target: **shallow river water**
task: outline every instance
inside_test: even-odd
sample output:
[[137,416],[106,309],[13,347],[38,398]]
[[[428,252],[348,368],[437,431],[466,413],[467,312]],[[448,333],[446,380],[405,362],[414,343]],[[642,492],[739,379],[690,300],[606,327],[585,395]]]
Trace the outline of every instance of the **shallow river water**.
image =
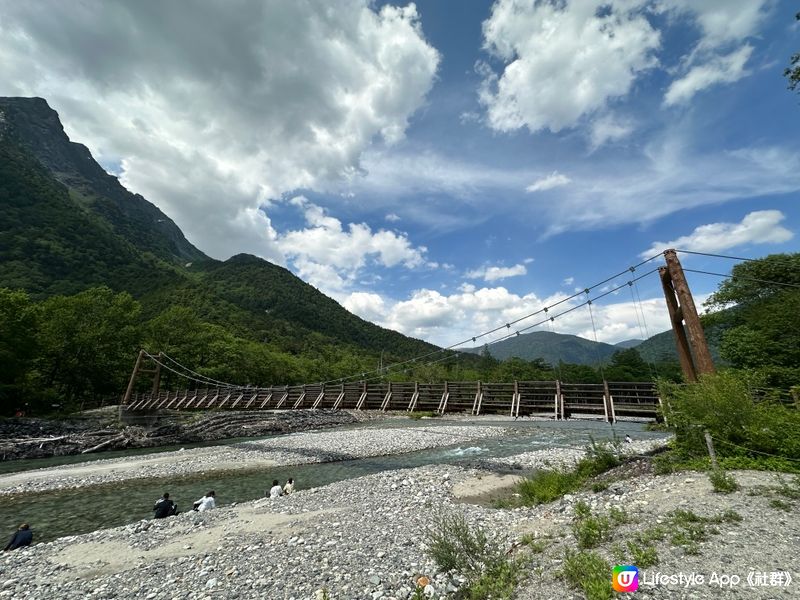
[[[663,433],[647,432],[640,423],[619,423],[612,427],[605,423],[585,421],[552,422],[538,421],[489,423],[482,420],[479,425],[495,424],[516,429],[512,435],[403,454],[334,462],[227,472],[199,473],[184,477],[164,479],[141,479],[79,489],[44,492],[0,498],[0,534],[5,531],[10,535],[20,522],[29,522],[34,530],[36,542],[122,525],[152,517],[152,505],[166,490],[176,502],[181,512],[185,511],[208,490],[214,489],[219,505],[252,500],[263,496],[273,480],[278,479],[283,485],[288,477],[294,477],[296,491],[387,470],[409,468],[430,464],[456,464],[478,459],[508,456],[528,451],[568,445],[584,446],[592,439],[599,440],[630,434],[636,439],[663,438]],[[80,461],[79,456],[59,459],[40,459],[36,461],[18,461],[17,468],[11,468],[14,463],[3,463],[5,473]],[[369,427],[395,427],[402,426],[429,427],[431,435],[436,435],[437,422],[393,420]],[[146,453],[141,451],[115,452],[115,456],[127,456]],[[229,445],[241,440],[229,440],[215,445]],[[94,458],[113,458],[109,453]]]

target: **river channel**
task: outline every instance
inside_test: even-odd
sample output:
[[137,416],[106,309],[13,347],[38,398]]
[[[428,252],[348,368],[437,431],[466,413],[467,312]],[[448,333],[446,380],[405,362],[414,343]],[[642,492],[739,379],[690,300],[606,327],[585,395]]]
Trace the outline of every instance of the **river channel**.
[[[198,473],[182,477],[140,479],[77,489],[52,491],[4,497],[0,502],[0,532],[12,532],[20,522],[28,522],[34,530],[36,542],[122,525],[152,517],[152,504],[167,490],[182,512],[191,508],[191,504],[208,490],[215,489],[220,506],[262,497],[274,478],[283,484],[289,476],[296,480],[296,491],[383,471],[416,467],[429,464],[468,464],[475,460],[509,456],[533,450],[565,446],[584,446],[593,439],[598,441],[631,434],[636,440],[664,437],[663,433],[645,431],[643,424],[621,422],[612,427],[605,423],[588,421],[549,422],[545,421],[511,422],[507,420],[493,423],[482,420],[479,425],[494,424],[515,429],[508,436],[402,454],[333,462],[222,472]],[[80,462],[80,456],[2,463],[3,472],[16,472],[68,463]],[[430,427],[432,436],[437,426],[435,421],[391,420],[368,427]],[[114,456],[127,456],[179,449],[170,448],[115,452]],[[243,440],[229,440],[212,445],[224,446],[238,443]],[[95,458],[112,458],[110,453]]]

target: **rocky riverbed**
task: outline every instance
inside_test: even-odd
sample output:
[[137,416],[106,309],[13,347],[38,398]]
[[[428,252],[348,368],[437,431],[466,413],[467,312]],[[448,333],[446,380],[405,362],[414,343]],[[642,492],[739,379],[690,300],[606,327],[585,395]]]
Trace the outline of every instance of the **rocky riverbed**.
[[[687,473],[659,476],[652,473],[644,457],[603,476],[604,485],[535,508],[498,509],[464,501],[498,482],[488,470],[453,466],[431,466],[380,473],[299,492],[276,500],[264,499],[202,513],[191,513],[60,539],[3,555],[0,559],[0,597],[39,599],[75,597],[88,598],[200,599],[205,598],[364,599],[410,599],[420,581],[426,585],[422,592],[429,598],[453,598],[465,582],[462,572],[440,573],[428,553],[431,528],[441,515],[459,513],[474,527],[482,527],[493,540],[521,562],[524,578],[514,597],[525,599],[585,597],[560,577],[565,551],[577,546],[572,526],[579,501],[601,516],[613,510],[626,516],[594,551],[612,564],[636,534],[659,524],[669,526],[673,509],[692,510],[700,518],[735,512],[741,519],[720,521],[690,552],[668,536],[654,544],[660,562],[639,575],[643,583],[646,574],[704,573],[706,584],[683,587],[667,583],[640,589],[636,596],[653,599],[682,598],[796,598],[797,584],[749,586],[747,576],[752,573],[789,573],[797,582],[799,575],[793,558],[800,541],[797,500],[782,494],[774,473],[735,472],[742,489],[729,495],[714,494],[705,474]],[[500,459],[509,464],[531,465],[568,464],[580,457],[581,449],[556,448]],[[265,452],[286,452],[286,457],[308,456],[309,436],[316,436],[315,450],[341,451],[321,433],[297,435],[292,449],[269,449]],[[707,584],[712,573],[740,576],[740,582],[731,588]],[[626,449],[637,456],[651,448],[642,442]],[[439,439],[464,434],[442,426]],[[394,432],[388,437],[399,438],[410,432]],[[492,427],[481,435],[496,435]],[[366,442],[357,452],[369,452]]]
[[517,598],[583,598],[557,577],[565,549],[576,545],[570,530],[575,504],[582,499],[599,512],[615,507],[623,508],[631,521],[618,532],[623,540],[639,528],[657,523],[670,510],[684,507],[708,517],[724,510],[735,510],[743,519],[738,523],[724,524],[691,555],[665,542],[658,547],[661,573],[704,573],[707,581],[713,572],[741,576],[744,586],[728,588],[705,584],[686,589],[665,584],[641,591],[645,598],[793,598],[797,585],[749,587],[746,582],[748,572],[787,572],[797,578],[796,564],[792,558],[800,534],[796,518],[781,509],[771,507],[765,498],[748,496],[748,492],[774,483],[774,476],[762,473],[736,473],[744,489],[729,496],[715,496],[703,475],[640,476],[599,494],[583,493],[537,508],[498,510],[462,503],[453,494],[453,487],[481,476],[480,472],[450,467],[431,466],[399,472],[388,472],[305,491],[286,498],[258,501],[205,513],[193,513],[55,541],[4,555],[0,564],[0,597],[41,599],[66,597],[170,599],[177,598],[316,598],[325,589],[330,598],[386,599],[411,597],[421,576],[427,577],[427,597],[453,597],[465,579],[458,573],[440,573],[427,554],[428,536],[437,515],[456,511],[497,538],[496,542],[518,556],[524,556],[527,548],[519,543],[526,534],[544,542],[545,551],[528,556],[527,579],[517,591]]
[[5,495],[84,487],[135,479],[176,477],[204,472],[241,470],[344,460],[403,453],[450,445],[504,435],[507,431],[504,427],[489,426],[438,425],[434,427],[400,427],[304,432],[262,440],[129,457],[110,459],[0,475],[0,495]]
[[385,418],[387,414],[377,411],[317,410],[196,412],[159,411],[153,414],[120,412],[119,407],[111,406],[106,408],[87,411],[61,419],[19,418],[0,419],[0,460],[12,460],[70,455],[119,449],[150,448],[187,443],[214,441],[240,437],[255,437],[314,429],[326,428]]

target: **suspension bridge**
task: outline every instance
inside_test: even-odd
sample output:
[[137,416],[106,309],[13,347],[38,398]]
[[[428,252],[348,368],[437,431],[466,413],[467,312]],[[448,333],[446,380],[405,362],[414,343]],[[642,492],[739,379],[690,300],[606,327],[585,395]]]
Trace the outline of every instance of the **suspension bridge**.
[[[656,273],[660,278],[674,334],[678,356],[686,381],[695,381],[699,374],[714,372],[714,367],[695,305],[677,253],[704,254],[690,251],[667,250],[531,313],[446,347],[365,373],[360,373],[334,380],[296,385],[273,385],[266,387],[239,385],[210,378],[185,366],[163,353],[152,354],[141,350],[121,403],[127,411],[192,410],[255,410],[348,409],[354,410],[460,412],[474,415],[503,414],[513,417],[540,416],[556,419],[581,418],[602,419],[613,424],[618,418],[659,419],[661,402],[654,382],[606,382],[590,384],[570,383],[559,380],[498,382],[464,381],[427,382],[386,380],[413,367],[440,363],[459,356],[458,348],[481,341],[488,346],[541,326],[553,327],[555,320],[584,307],[589,314],[596,342],[597,330],[592,305],[598,300],[627,288],[630,292],[642,334],[649,337],[637,282]],[[167,371],[187,383],[178,390],[161,390],[161,374]],[[136,391],[137,380],[144,376],[152,377],[152,385],[147,392]],[[663,256],[666,264],[643,272],[640,268]],[[724,273],[696,272],[727,277]],[[630,278],[617,285],[612,283],[626,277]],[[603,374],[602,362],[598,357],[598,367]]]

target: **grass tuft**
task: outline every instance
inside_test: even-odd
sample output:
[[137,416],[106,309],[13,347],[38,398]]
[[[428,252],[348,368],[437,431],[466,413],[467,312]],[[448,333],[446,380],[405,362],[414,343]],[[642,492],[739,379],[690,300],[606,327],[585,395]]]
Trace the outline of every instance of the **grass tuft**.
[[716,469],[709,472],[708,476],[715,493],[721,493],[728,494],[739,490],[740,488],[739,484],[733,476],[721,469]]

